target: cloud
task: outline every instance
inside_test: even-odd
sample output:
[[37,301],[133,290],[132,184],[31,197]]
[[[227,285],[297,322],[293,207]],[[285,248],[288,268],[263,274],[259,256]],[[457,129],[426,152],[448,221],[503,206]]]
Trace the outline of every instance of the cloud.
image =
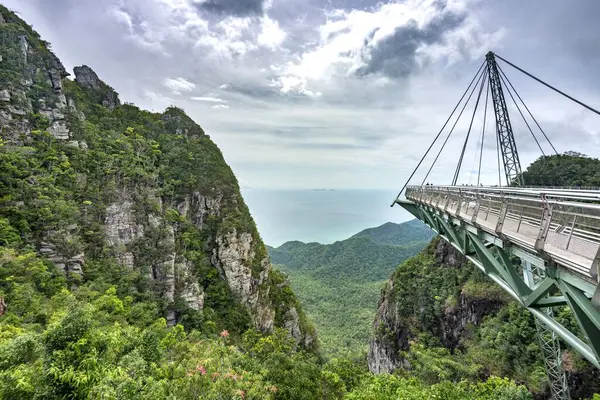
[[201,11],[214,13],[224,15],[229,15],[241,17],[256,15],[261,15],[264,11],[264,0],[195,0],[194,5]]
[[224,103],[227,101],[219,98],[208,96],[205,97],[191,97],[190,99],[194,101],[206,102],[215,103]]
[[470,1],[430,1],[409,0],[377,5],[367,9],[335,9],[329,11],[325,22],[317,28],[319,33],[318,44],[307,49],[286,63],[274,66],[281,72],[276,80],[283,91],[295,90],[301,93],[318,92],[310,87],[313,83],[336,79],[347,79],[353,76],[374,76],[380,84],[386,83],[385,79],[399,79],[418,72],[428,63],[443,61],[455,62],[465,58],[473,58],[480,55],[468,49],[492,46],[501,36],[501,32],[488,32],[469,11]]
[[397,26],[391,34],[378,38],[379,28],[371,32],[365,40],[365,45],[362,50],[363,65],[356,69],[357,75],[365,75],[379,73],[390,78],[397,78],[409,75],[418,67],[418,50],[423,46],[443,42],[444,34],[460,25],[464,20],[465,16],[442,11],[436,17],[420,26],[416,20],[408,20],[405,25]]
[[[151,0],[3,0],[3,4],[18,11],[47,40],[68,69],[81,64],[90,65],[102,79],[119,91],[121,99],[158,112],[170,105],[181,107],[210,134],[239,178],[257,187],[385,187],[397,189],[412,171],[490,49],[590,105],[600,104],[599,51],[593,51],[600,38],[593,21],[599,7],[593,2],[545,1],[543,19],[536,5],[516,0],[497,2],[478,0],[303,0],[245,1]],[[597,117],[570,107],[564,99],[506,67],[507,74],[559,151],[574,149],[595,156],[600,155],[600,136]],[[430,181],[446,184],[451,179],[468,127],[471,110],[469,106],[434,169]],[[523,167],[540,153],[517,112],[508,104]],[[483,170],[486,182],[497,182],[493,117],[488,114]],[[478,113],[463,165],[463,175],[472,167],[482,117]],[[434,157],[425,160],[427,168]]]
[[282,44],[285,39],[287,34],[280,27],[278,22],[272,19],[267,16],[261,17],[261,30],[259,34],[257,40],[259,45],[275,50],[277,48]]
[[163,85],[169,89],[173,94],[181,94],[181,92],[187,92],[191,91],[196,88],[195,84],[181,77],[176,78],[167,78],[163,81]]

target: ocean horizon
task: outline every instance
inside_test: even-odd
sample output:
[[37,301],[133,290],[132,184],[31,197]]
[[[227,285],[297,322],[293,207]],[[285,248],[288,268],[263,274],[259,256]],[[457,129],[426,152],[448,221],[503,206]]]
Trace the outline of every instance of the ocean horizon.
[[328,244],[345,239],[365,229],[379,226],[387,222],[401,223],[415,218],[399,206],[389,207],[398,193],[390,190],[346,189],[269,189],[241,188],[242,194],[256,223],[263,241],[270,246],[277,247],[288,241],[316,242]]

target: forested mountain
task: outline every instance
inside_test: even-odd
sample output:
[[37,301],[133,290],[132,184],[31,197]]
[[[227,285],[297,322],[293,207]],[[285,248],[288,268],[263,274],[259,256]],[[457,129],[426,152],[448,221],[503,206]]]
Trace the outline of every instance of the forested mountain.
[[562,154],[549,156],[542,156],[531,164],[523,173],[523,177],[526,185],[539,186],[561,186],[600,187],[600,159],[592,158],[580,153],[570,151]]
[[[368,361],[370,370],[376,373],[410,374],[430,384],[447,379],[455,381],[479,379],[489,375],[506,376],[523,383],[540,398],[549,397],[549,389],[532,315],[507,295],[450,245],[437,237],[421,253],[401,264],[391,276],[382,291],[377,314],[373,324],[373,336],[370,342]],[[530,165],[524,173],[527,185],[598,186],[596,178],[600,173],[599,160],[569,152],[562,155],[542,157]],[[600,372],[563,343],[563,365],[567,370],[572,398],[589,398],[595,393],[600,393]],[[568,326],[573,320],[573,315],[564,308],[559,316]]]
[[387,223],[379,227],[365,230],[345,240],[326,245],[315,243],[288,242],[277,248],[269,248],[272,262],[289,275],[293,287],[310,316],[314,319],[324,351],[330,355],[357,354],[366,349],[371,323],[380,289],[385,279],[398,263],[418,253],[433,236],[433,232],[418,220],[414,220],[401,224]]
[[[41,37],[16,15],[0,5],[0,399],[69,398],[165,398],[169,396],[211,398],[216,392],[229,397],[244,389],[255,398],[274,396],[268,389],[273,380],[238,356],[223,343],[241,343],[244,332],[251,332],[245,347],[249,352],[262,336],[282,329],[290,335],[292,347],[315,351],[315,334],[282,274],[272,269],[265,247],[239,191],[237,180],[219,150],[206,133],[180,109],[171,106],[163,114],[143,111],[131,104],[121,104],[118,94],[87,66],[76,67],[74,81]],[[246,370],[256,371],[237,383],[220,375],[209,388],[201,383],[204,369],[212,372],[238,374]]]
[[398,224],[390,222],[384,224],[378,227],[366,229],[353,236],[353,238],[360,237],[368,237],[378,244],[389,245],[405,245],[411,242],[417,242],[428,241],[432,238],[433,234],[430,228],[417,219],[412,220],[404,223]]

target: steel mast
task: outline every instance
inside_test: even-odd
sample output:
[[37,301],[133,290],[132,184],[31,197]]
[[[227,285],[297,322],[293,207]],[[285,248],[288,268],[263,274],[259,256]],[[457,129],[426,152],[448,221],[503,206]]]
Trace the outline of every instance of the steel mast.
[[507,186],[514,184],[518,186],[523,186],[524,182],[516,145],[504,95],[494,53],[490,51],[486,55],[486,60],[487,68],[495,114],[497,136],[500,146],[500,151],[502,155]]

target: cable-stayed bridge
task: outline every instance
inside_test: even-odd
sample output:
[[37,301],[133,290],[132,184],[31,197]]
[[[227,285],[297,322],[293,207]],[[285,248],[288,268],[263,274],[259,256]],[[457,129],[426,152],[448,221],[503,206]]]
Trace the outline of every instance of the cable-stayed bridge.
[[[497,62],[496,58],[599,116],[599,111],[572,97],[504,59],[490,52],[445,123],[391,206],[398,204],[429,226],[462,253],[476,266],[534,315],[538,331],[538,336],[551,386],[552,397],[556,399],[570,399],[566,373],[562,369],[561,343],[566,344],[600,369],[600,189],[593,188],[526,187],[504,93],[508,93],[540,150],[545,154],[532,126],[538,128],[554,153],[558,154],[554,146]],[[479,88],[465,140],[451,184],[446,186],[437,186],[425,184],[433,168],[477,88]],[[485,105],[483,109],[483,128],[478,142],[481,146],[477,184],[465,186],[457,184],[476,114],[483,98],[485,86]],[[493,137],[496,141],[498,172],[498,186],[482,186],[480,182],[488,104],[491,98],[496,128]],[[455,119],[421,185],[408,185],[452,119]],[[577,329],[570,329],[559,322],[554,314],[567,307],[577,323]],[[462,103],[461,112],[454,116]]]

